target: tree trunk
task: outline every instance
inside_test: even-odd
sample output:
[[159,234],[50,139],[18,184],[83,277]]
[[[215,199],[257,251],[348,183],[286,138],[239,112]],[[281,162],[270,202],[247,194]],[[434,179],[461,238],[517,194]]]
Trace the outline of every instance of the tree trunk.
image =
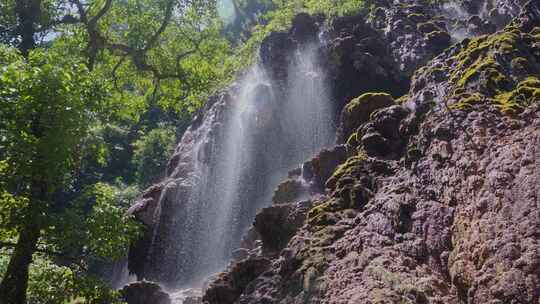
[[26,296],[29,272],[29,267],[32,261],[32,254],[36,251],[37,245],[40,235],[40,229],[35,223],[29,222],[22,230],[20,233],[19,239],[9,263],[7,270],[1,283],[0,284],[0,304],[26,304]]
[[[38,216],[34,217],[35,212],[30,212],[29,217],[22,226],[19,232],[19,238],[17,244],[13,250],[7,269],[0,283],[0,304],[26,304],[29,273],[29,268],[32,261],[32,257],[36,250],[40,235],[40,229]],[[18,24],[17,31],[21,41],[18,48],[25,57],[28,57],[29,53],[36,45],[35,35],[41,13],[41,0],[16,0],[15,12]],[[32,198],[37,198],[39,203],[44,196],[46,188],[44,183],[34,181],[32,189]]]
[[8,267],[0,284],[0,304],[26,304],[26,297],[29,275],[29,267],[32,262],[32,256],[36,251],[41,232],[41,219],[42,205],[47,197],[47,184],[39,181],[39,178],[34,178],[31,184],[30,205],[24,221],[19,229],[19,239],[11,255]]
[[18,24],[17,31],[20,36],[21,41],[18,48],[25,57],[27,57],[31,49],[33,49],[36,45],[35,36],[36,32],[36,28],[39,18],[41,14],[41,0],[16,0],[15,12],[18,20]]

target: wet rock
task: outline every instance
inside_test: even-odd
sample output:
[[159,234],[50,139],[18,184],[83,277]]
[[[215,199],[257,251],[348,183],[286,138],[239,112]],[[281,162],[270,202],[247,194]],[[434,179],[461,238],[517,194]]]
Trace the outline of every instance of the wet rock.
[[311,206],[311,201],[301,201],[303,202],[276,205],[262,209],[257,215],[253,224],[261,238],[263,246],[263,252],[270,254],[279,252],[283,248],[284,248],[290,239],[303,224],[308,210]]
[[191,304],[203,304],[202,299],[202,290],[200,289],[190,288],[188,289],[183,289],[172,294],[171,293],[172,302],[174,303]]
[[450,46],[451,40],[451,36],[445,31],[435,31],[428,33],[425,37],[426,41],[435,52],[440,52]]
[[330,149],[326,149],[322,151],[304,166],[306,167],[310,167],[313,173],[313,175],[309,180],[313,182],[317,190],[320,191],[324,190],[324,186],[326,182],[332,175],[336,168],[346,160],[347,156],[347,151],[346,146],[340,145]]
[[159,203],[159,200],[165,184],[158,184],[152,186],[146,190],[145,190],[140,199],[139,199],[131,206],[127,212],[128,215],[133,215],[142,223],[147,226],[152,226],[154,223],[154,213]]
[[248,257],[249,255],[249,250],[244,248],[240,248],[238,249],[237,249],[232,252],[232,256],[233,260],[238,261],[242,260]]
[[384,93],[366,93],[352,100],[343,110],[341,116],[341,123],[338,132],[338,142],[343,143],[356,131],[356,129],[368,121],[370,117],[375,111],[395,104],[394,100],[391,95]]
[[150,251],[153,233],[153,228],[155,225],[155,213],[158,208],[161,194],[165,185],[163,184],[159,184],[149,187],[136,202],[131,206],[127,212],[128,215],[132,215],[145,226],[143,237],[142,237],[130,245],[130,249],[128,255],[128,268],[130,273],[136,274],[139,279],[143,279],[144,275],[146,262]]
[[382,110],[381,110],[374,114],[371,120],[365,125],[363,127],[359,134],[363,134],[361,138],[362,147],[369,155],[396,158],[400,156],[405,144],[405,140],[400,131],[400,126],[403,119],[408,115],[408,111],[401,106],[393,106]]
[[272,79],[284,82],[287,78],[287,68],[289,65],[289,58],[288,54],[291,49],[291,45],[295,45],[294,41],[291,40],[287,32],[273,32],[264,39],[260,47],[260,54],[261,62],[266,68],[270,72],[270,76]]
[[187,297],[183,302],[182,304],[203,304],[202,299],[202,297]]
[[189,297],[185,299],[182,304],[203,304],[202,299],[202,297]]
[[530,32],[536,26],[540,26],[540,3],[537,1],[531,0],[524,5],[522,12],[520,16],[519,23],[522,30],[526,32]]
[[121,291],[122,296],[125,301],[129,304],[146,304],[150,303],[157,304],[171,304],[171,300],[169,295],[163,291],[159,285],[155,283],[151,282],[143,281],[132,283],[124,287]]
[[260,236],[257,231],[254,227],[251,227],[244,235],[240,243],[240,248],[250,249],[248,250],[254,249],[258,246],[257,241],[261,240],[260,239]]
[[293,202],[299,200],[303,196],[307,194],[303,184],[301,180],[295,179],[288,179],[280,184],[275,191],[272,200],[273,204],[280,204]]
[[235,302],[240,296],[249,283],[265,271],[270,266],[270,261],[265,258],[255,258],[241,261],[232,265],[228,272],[225,272],[217,275],[215,279],[209,285],[203,298],[203,303],[214,304],[230,304]]
[[300,13],[294,17],[289,34],[292,39],[299,43],[312,43],[316,41],[319,31],[319,26],[316,18],[306,13]]

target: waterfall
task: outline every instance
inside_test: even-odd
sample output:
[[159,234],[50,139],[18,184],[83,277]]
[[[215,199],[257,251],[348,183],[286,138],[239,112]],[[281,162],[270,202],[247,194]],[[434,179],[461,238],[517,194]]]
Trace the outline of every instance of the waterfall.
[[294,59],[288,68],[288,80],[287,101],[284,105],[285,120],[288,137],[295,141],[288,147],[291,160],[288,165],[295,165],[312,157],[324,147],[331,145],[334,139],[335,131],[332,117],[333,109],[330,100],[330,94],[325,72],[321,69],[318,59],[319,44],[310,44],[294,52]]
[[[256,64],[229,92],[229,97],[214,105],[208,112],[200,126],[184,137],[189,144],[193,169],[187,178],[173,182],[161,197],[161,213],[173,212],[168,221],[169,230],[157,229],[151,254],[154,276],[170,289],[200,287],[208,277],[222,270],[230,260],[231,252],[238,247],[241,239],[253,221],[257,211],[270,204],[273,191],[280,182],[287,177],[287,173],[325,147],[332,144],[335,135],[332,117],[333,111],[324,72],[321,68],[317,56],[320,45],[314,44],[302,48],[291,54],[286,81],[271,80],[262,66]],[[159,234],[170,234],[166,237]]]
[[[223,129],[215,143],[212,151],[201,152],[201,144],[193,152],[197,154],[211,153],[210,159],[205,162],[196,161],[196,170],[200,177],[190,200],[186,224],[183,228],[190,230],[184,244],[182,254],[190,258],[184,262],[186,277],[182,278],[184,284],[191,285],[201,284],[203,279],[223,268],[227,264],[231,250],[239,241],[241,235],[240,228],[246,200],[258,200],[252,195],[242,194],[243,189],[250,187],[261,189],[261,184],[256,180],[248,180],[247,175],[252,174],[254,163],[259,162],[254,139],[262,135],[255,124],[262,122],[257,120],[257,102],[269,104],[275,100],[272,96],[272,88],[267,79],[263,70],[256,66],[246,75],[239,85],[239,89],[224,118]],[[262,126],[268,128],[269,133],[275,126]],[[269,160],[273,155],[268,155]]]

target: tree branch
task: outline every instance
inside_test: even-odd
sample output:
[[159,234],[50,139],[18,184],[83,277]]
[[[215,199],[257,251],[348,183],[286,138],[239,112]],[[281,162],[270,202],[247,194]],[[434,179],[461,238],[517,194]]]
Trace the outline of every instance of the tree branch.
[[[105,4],[97,14],[88,21],[88,26],[95,28],[99,19],[103,17],[109,10],[110,9],[112,4],[112,0],[106,0],[106,2]],[[77,2],[79,1],[77,0],[76,0]]]
[[61,18],[63,19],[54,20],[47,24],[37,29],[36,32],[42,32],[50,29],[56,26],[64,24],[75,24],[82,23],[82,21],[74,16],[72,15],[66,15]]
[[[159,27],[156,31],[150,38],[144,47],[140,49],[131,47],[125,44],[109,41],[98,29],[98,22],[111,8],[113,0],[106,0],[105,4],[94,17],[89,17],[83,3],[79,0],[68,0],[77,7],[80,17],[80,21],[85,24],[89,39],[87,47],[88,59],[88,66],[91,71],[95,63],[95,59],[99,50],[106,49],[123,57],[113,68],[113,78],[116,78],[116,73],[118,69],[124,62],[128,56],[138,71],[151,73],[155,79],[155,83],[159,84],[161,80],[170,79],[184,80],[185,75],[181,70],[180,61],[200,50],[199,48],[205,37],[202,35],[197,39],[185,33],[181,32],[182,37],[189,41],[193,44],[193,48],[177,55],[176,60],[176,73],[165,73],[161,71],[155,66],[148,62],[146,55],[157,43],[160,37],[170,24],[174,13],[174,9],[177,2],[174,0],[168,0],[164,13],[164,17]],[[117,86],[115,79],[115,88]]]
[[170,0],[167,4],[164,19],[161,24],[159,28],[153,36],[152,36],[144,49],[144,51],[148,51],[157,41],[159,37],[164,31],[167,27],[172,17],[175,2],[174,0]]

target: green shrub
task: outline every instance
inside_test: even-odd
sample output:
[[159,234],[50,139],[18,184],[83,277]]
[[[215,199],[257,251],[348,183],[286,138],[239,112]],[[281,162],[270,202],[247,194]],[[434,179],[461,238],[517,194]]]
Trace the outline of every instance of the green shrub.
[[134,151],[133,160],[136,170],[136,178],[140,186],[147,186],[164,176],[168,160],[170,159],[176,142],[176,138],[174,129],[167,127],[153,129],[136,141],[134,143]]

